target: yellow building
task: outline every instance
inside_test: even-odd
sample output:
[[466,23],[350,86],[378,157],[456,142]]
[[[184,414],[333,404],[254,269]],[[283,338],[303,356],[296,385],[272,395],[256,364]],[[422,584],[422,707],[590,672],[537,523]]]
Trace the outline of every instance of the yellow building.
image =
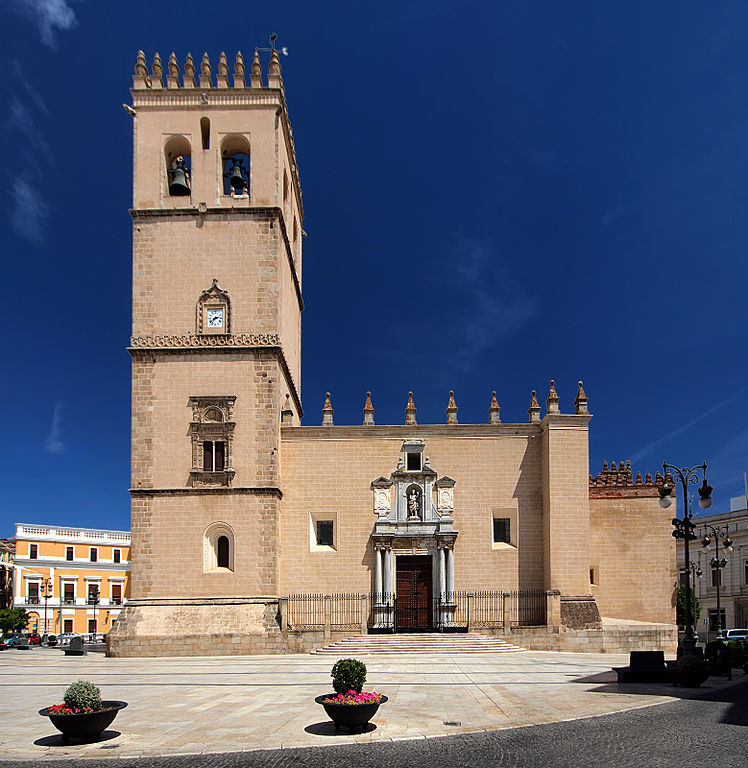
[[29,629],[40,633],[59,634],[64,632],[87,633],[107,633],[129,595],[130,553],[131,534],[126,531],[87,529],[24,524],[16,524],[13,607],[24,607],[30,615]]

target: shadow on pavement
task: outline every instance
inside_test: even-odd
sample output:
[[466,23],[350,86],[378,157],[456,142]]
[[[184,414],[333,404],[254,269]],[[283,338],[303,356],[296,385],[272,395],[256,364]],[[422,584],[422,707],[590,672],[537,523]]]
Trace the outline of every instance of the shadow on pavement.
[[735,701],[735,686],[748,683],[748,676],[737,670],[733,670],[733,683],[728,683],[727,678],[716,676],[711,677],[698,688],[685,688],[676,686],[671,683],[617,683],[615,671],[609,671],[581,677],[576,677],[568,682],[585,684],[600,683],[597,687],[591,688],[590,692],[662,696],[666,696],[679,699],[707,698],[712,701],[731,702]]
[[377,726],[373,723],[367,723],[365,727],[350,731],[344,728],[337,729],[332,721],[325,721],[323,722],[315,723],[305,727],[304,731],[315,735],[330,736],[338,736],[348,734],[358,734],[369,733],[376,730]]
[[66,747],[73,746],[77,744],[87,744],[104,742],[116,738],[121,735],[121,732],[114,730],[104,730],[98,737],[91,739],[80,739],[74,738],[64,741],[61,734],[57,734],[40,738],[33,742],[35,746],[52,747]]

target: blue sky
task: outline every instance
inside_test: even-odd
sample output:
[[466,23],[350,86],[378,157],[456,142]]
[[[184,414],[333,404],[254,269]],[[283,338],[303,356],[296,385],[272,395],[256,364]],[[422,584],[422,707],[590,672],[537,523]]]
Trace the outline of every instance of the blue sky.
[[518,0],[499,2],[305,2],[301,0],[119,3],[90,0],[1,0],[2,174],[0,228],[6,316],[2,380],[7,473],[0,492],[0,535],[11,535],[15,521],[129,528],[130,259],[131,119],[123,110],[137,52],[185,55],[250,53],[275,31],[290,53],[282,60],[305,202],[303,397],[306,424],[319,424],[325,391],[332,391],[336,423],[360,423],[366,390],[372,390],[377,423],[403,423],[408,390],[413,390],[420,423],[443,422],[450,388],[454,390],[461,422],[483,423],[495,388],[505,422],[525,422],[532,388],[543,402],[554,377],[564,411],[571,411],[578,378],[584,380],[592,411],[590,457],[593,474],[605,460],[631,460],[635,470],[656,472],[664,459],[682,465],[709,462],[717,512],[742,491],[748,463],[745,291],[748,275],[748,46],[748,6],[743,2],[569,2]]

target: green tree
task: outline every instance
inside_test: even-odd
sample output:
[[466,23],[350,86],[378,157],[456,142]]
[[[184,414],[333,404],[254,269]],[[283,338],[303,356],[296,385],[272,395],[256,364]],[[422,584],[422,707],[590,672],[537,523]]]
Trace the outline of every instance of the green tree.
[[[677,591],[676,616],[676,621],[679,626],[685,626],[686,622],[686,592],[685,585],[680,585]],[[690,592],[691,600],[692,620],[695,628],[701,611],[701,607],[697,599],[692,586]]]
[[27,612],[24,608],[14,608],[10,609],[0,609],[0,628],[4,632],[19,631],[27,627],[29,620],[29,616]]

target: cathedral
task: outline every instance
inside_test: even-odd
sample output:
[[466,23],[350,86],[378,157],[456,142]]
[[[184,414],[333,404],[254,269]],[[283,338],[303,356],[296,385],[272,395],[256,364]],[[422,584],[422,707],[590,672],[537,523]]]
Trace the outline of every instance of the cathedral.
[[109,635],[106,650],[110,656],[168,656],[303,652],[350,635],[465,632],[503,637],[524,648],[621,652],[634,648],[675,648],[676,561],[669,517],[657,505],[662,477],[634,475],[628,462],[613,462],[593,477],[589,471],[588,434],[592,417],[582,383],[559,382],[559,392],[576,392],[563,403],[552,380],[546,397],[528,393],[528,416],[520,423],[502,423],[496,393],[486,399],[486,423],[462,424],[451,393],[442,424],[419,424],[413,394],[406,397],[402,424],[379,425],[370,393],[362,394],[362,422],[338,426],[329,394],[319,417],[304,415],[301,396],[302,228],[304,217],[299,172],[278,53],[272,49],[265,72],[257,51],[248,67],[239,53],[231,66],[222,52],[214,69],[206,53],[197,65],[189,54],[181,65],[173,52],[165,67],[157,53],[149,69],[143,51],[137,57],[128,112],[133,118],[133,263],[132,338],[131,597]]

